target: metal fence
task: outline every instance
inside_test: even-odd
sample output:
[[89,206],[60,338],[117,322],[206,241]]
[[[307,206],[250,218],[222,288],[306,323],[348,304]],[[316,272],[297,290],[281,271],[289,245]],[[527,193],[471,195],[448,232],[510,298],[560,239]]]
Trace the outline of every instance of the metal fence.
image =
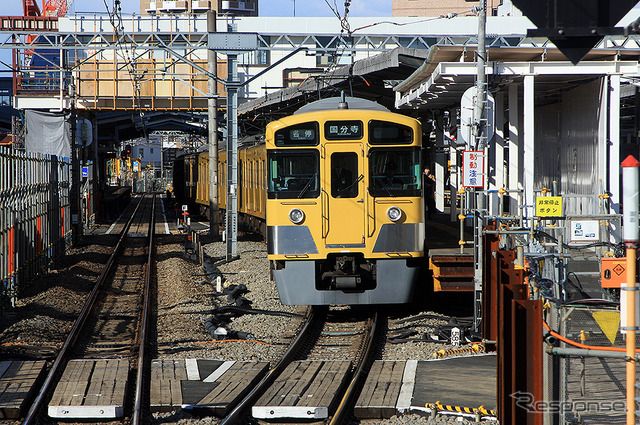
[[71,169],[69,160],[41,154],[28,154],[14,151],[8,148],[0,148],[0,278],[0,309],[9,303],[15,304],[21,285],[57,263],[65,253],[66,247],[71,241],[70,185]]
[[[577,425],[626,424],[626,362],[624,358],[594,357],[564,354],[559,356],[548,356],[549,363],[547,382],[556,382],[557,386],[554,391],[550,391],[548,398],[559,402],[548,405],[554,409],[548,409],[556,419],[545,422],[563,425]],[[624,340],[619,330],[620,316],[619,311],[615,306],[595,305],[565,305],[558,309],[552,309],[562,335],[574,341],[593,347],[618,347],[625,350]],[[568,344],[560,343],[561,348],[572,348]]]

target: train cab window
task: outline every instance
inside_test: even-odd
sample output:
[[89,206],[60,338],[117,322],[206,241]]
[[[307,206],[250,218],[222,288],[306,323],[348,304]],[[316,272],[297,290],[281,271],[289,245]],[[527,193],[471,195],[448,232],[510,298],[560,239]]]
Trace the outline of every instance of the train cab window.
[[268,177],[267,185],[268,199],[274,199],[315,198],[319,196],[319,153],[314,150],[301,151],[289,150],[284,151],[268,151],[267,169]]
[[358,177],[358,155],[353,152],[339,152],[331,154],[331,194],[333,198],[355,198],[358,194],[358,183],[360,180]]
[[275,145],[279,147],[302,146],[317,146],[319,143],[319,127],[317,122],[308,122],[287,127],[280,129],[275,132]]
[[421,196],[420,153],[418,149],[382,148],[372,148],[369,153],[369,170],[370,176],[369,187],[369,191],[372,196],[387,197],[410,196]]
[[369,140],[370,144],[375,145],[386,144],[390,145],[411,144],[413,141],[414,137],[412,128],[404,125],[385,121],[371,120],[369,123]]

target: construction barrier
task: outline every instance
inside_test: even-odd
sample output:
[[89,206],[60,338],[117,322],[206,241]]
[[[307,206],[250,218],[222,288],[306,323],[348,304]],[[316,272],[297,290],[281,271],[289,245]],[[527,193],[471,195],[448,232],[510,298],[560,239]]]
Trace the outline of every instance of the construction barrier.
[[10,148],[0,147],[0,279],[0,310],[9,303],[14,304],[19,293],[20,287],[40,273],[55,265],[64,255],[71,236],[70,190],[71,170],[69,159],[40,154],[19,152]]

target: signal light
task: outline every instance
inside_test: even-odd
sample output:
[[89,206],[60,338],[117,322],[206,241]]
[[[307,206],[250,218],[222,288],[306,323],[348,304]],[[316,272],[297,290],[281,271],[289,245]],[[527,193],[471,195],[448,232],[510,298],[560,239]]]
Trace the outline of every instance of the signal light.
[[130,155],[132,150],[132,146],[130,145],[126,145],[125,148],[125,152],[128,157]]

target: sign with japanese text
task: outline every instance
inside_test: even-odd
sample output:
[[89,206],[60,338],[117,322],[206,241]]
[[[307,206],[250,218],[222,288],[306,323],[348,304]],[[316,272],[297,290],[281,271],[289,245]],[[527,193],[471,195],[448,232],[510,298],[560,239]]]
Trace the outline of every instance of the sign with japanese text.
[[484,151],[463,151],[463,158],[462,171],[463,175],[462,182],[462,187],[467,187],[484,188],[485,183],[484,160]]
[[562,216],[562,196],[546,196],[540,197],[540,196],[536,198],[536,216],[543,217],[558,217]]

